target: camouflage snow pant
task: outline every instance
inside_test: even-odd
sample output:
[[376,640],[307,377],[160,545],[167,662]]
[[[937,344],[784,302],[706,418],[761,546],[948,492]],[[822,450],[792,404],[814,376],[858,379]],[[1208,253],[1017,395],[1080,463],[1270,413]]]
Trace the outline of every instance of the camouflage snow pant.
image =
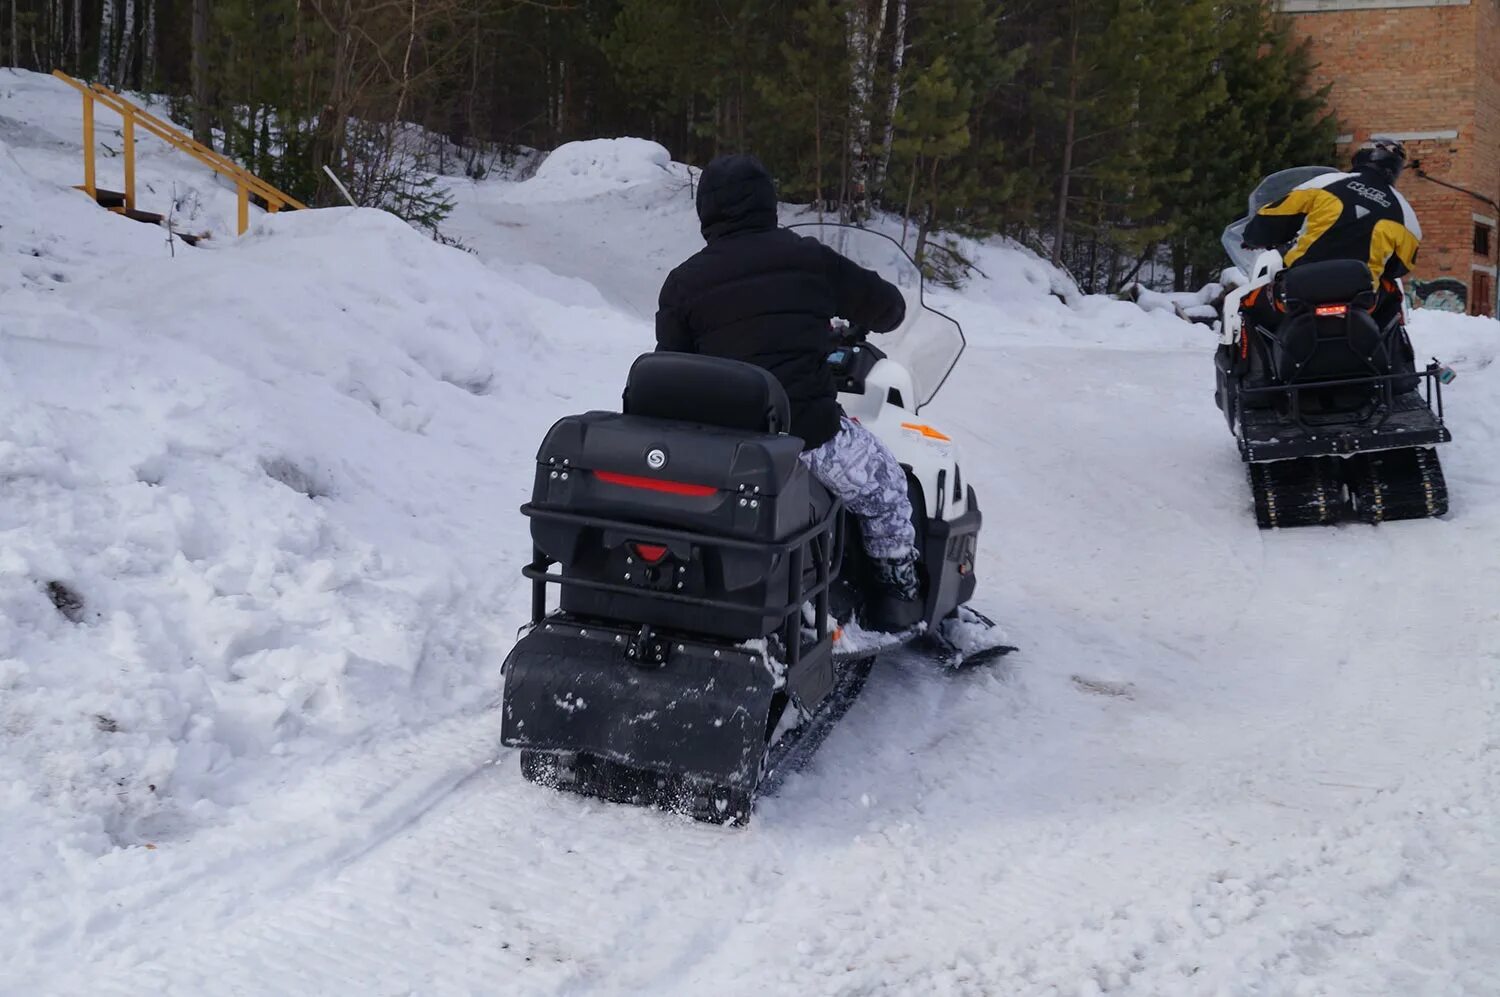
[[915,534],[905,472],[892,454],[876,436],[860,424],[842,415],[839,433],[822,446],[802,454],[801,459],[818,479],[844,502],[848,509],[860,518],[865,548],[874,558],[901,558],[914,551]]

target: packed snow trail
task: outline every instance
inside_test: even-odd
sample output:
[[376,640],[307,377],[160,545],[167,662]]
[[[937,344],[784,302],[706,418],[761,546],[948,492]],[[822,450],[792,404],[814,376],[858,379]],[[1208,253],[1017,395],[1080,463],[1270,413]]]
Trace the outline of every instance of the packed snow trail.
[[[494,182],[461,189],[460,234],[489,267],[363,212],[280,217],[242,244],[170,260],[150,230],[103,214],[33,171],[0,220],[7,255],[50,226],[78,233],[68,281],[2,279],[0,477],[0,778],[9,866],[0,867],[0,994],[901,994],[1488,994],[1500,992],[1500,696],[1494,679],[1500,656],[1500,480],[1488,466],[1500,436],[1495,324],[1423,314],[1413,336],[1461,371],[1448,399],[1457,442],[1443,452],[1454,508],[1445,520],[1261,534],[1255,527],[1242,466],[1214,405],[1207,332],[1121,303],[1051,297],[1061,279],[1017,249],[982,247],[983,279],[933,302],[962,320],[972,346],[927,418],[960,439],[985,518],[978,607],[998,617],[1022,651],[985,670],[951,676],[910,655],[878,661],[863,694],[804,771],[790,775],[742,831],[552,793],[523,782],[498,740],[498,665],[525,611],[523,500],[539,435],[557,415],[615,404],[629,357],[650,345],[649,304],[663,270],[698,244],[682,173],[647,149],[566,147],[539,188]],[[107,623],[66,624],[36,592],[38,571],[65,576],[108,612]],[[23,75],[22,97],[0,105],[10,143],[50,91]],[[33,143],[15,151],[30,172],[54,153]],[[138,787],[141,770],[163,774],[165,800]],[[139,296],[90,284],[110,272]]]
[[[1225,492],[1242,483],[1211,420],[1183,420],[1151,449],[1200,448],[1201,467],[1171,460],[1160,470],[1177,486],[1150,490],[1140,478],[1114,489],[1122,530],[1070,543],[1080,514],[1098,515],[1109,498],[1096,482],[1161,393],[1126,391],[1114,430],[1084,414],[1113,381],[1151,370],[1202,374],[1201,358],[1120,353],[1115,370],[1079,374],[1077,402],[1053,400],[1058,420],[1090,443],[1052,466],[1032,446],[996,446],[997,461],[1056,475],[1052,506],[986,552],[1010,565],[1078,558],[1061,584],[1014,568],[999,589],[1025,654],[994,671],[944,677],[919,660],[885,661],[811,767],[764,803],[747,832],[728,832],[543,791],[520,782],[509,754],[351,863],[331,867],[290,899],[278,892],[217,931],[194,932],[203,908],[189,889],[125,956],[91,967],[78,992],[695,993],[831,992],[1068,993],[1488,993],[1495,974],[1494,772],[1492,687],[1480,672],[1495,657],[1436,625],[1368,608],[1467,603],[1462,583],[1496,584],[1487,551],[1453,552],[1446,569],[1387,571],[1385,566],[1420,561],[1435,541],[1412,524],[1261,537]],[[1079,365],[1076,352],[1010,351],[1018,383],[1056,394],[1046,372]],[[1163,506],[1177,518],[1171,549],[1126,528],[1155,520]],[[995,496],[990,522],[1015,522],[1020,512]],[[1121,566],[1119,580],[1089,563]]]

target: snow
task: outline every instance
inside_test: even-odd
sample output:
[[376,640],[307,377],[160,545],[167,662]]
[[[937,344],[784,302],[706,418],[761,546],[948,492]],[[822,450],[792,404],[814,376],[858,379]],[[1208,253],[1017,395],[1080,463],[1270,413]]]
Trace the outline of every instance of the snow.
[[[102,212],[77,193],[76,98],[55,80],[0,70],[0,763],[0,994],[508,993],[1492,994],[1500,990],[1500,693],[1497,689],[1500,496],[1489,464],[1500,434],[1496,323],[1419,312],[1414,340],[1460,373],[1446,398],[1457,441],[1443,451],[1453,506],[1447,520],[1261,534],[1254,526],[1243,469],[1212,401],[1211,331],[1125,302],[1080,296],[1033,254],[998,242],[974,248],[984,278],[930,300],[963,322],[971,348],[925,418],[960,440],[985,518],[977,608],[1000,620],[1019,651],[986,669],[954,676],[908,655],[881,659],[861,696],[806,769],[789,777],[741,832],[552,793],[524,782],[498,738],[499,667],[529,606],[517,571],[530,547],[521,516],[537,440],[557,416],[615,403],[630,357],[651,344],[650,311],[663,273],[699,245],[688,171],[635,141],[574,150],[527,182],[456,183],[455,232],[475,254],[442,247],[383,214],[345,209],[260,217],[248,237],[169,247],[162,231]],[[143,140],[142,177],[229,224],[233,193]]]
[[575,200],[586,196],[614,193],[625,187],[663,182],[676,173],[668,151],[656,142],[628,137],[579,141],[564,144],[545,157],[531,179],[515,186],[520,197],[535,200]]
[[1164,311],[1189,321],[1211,324],[1217,320],[1226,288],[1224,283],[1210,283],[1196,292],[1158,292],[1137,283],[1126,288],[1125,296],[1146,311]]

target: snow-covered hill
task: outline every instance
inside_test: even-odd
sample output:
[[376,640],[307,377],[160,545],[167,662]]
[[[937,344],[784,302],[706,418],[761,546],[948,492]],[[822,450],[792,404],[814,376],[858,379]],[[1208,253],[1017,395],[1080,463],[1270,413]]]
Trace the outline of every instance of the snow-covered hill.
[[[384,214],[338,209],[260,219],[251,235],[188,248],[96,208],[77,192],[76,112],[54,80],[0,70],[0,994],[356,994],[780,993],[1485,994],[1500,991],[1500,740],[1499,479],[1488,467],[1500,433],[1499,324],[1423,313],[1414,336],[1461,371],[1448,406],[1458,441],[1444,452],[1454,507],[1446,521],[1263,534],[1254,527],[1242,468],[1211,399],[1211,338],[1203,328],[1102,298],[1060,302],[1049,267],[1014,247],[982,247],[983,279],[932,302],[964,322],[971,350],[929,414],[961,440],[986,517],[981,604],[1023,649],[1001,668],[953,678],[913,658],[886,659],[823,750],[738,832],[552,794],[523,782],[498,740],[499,666],[528,607],[517,570],[529,543],[520,516],[537,440],[558,415],[615,404],[629,358],[650,346],[653,299],[664,271],[699,245],[687,171],[642,141],[569,146],[526,182],[457,183],[453,231],[474,253],[440,247]],[[232,193],[142,140],[142,180],[232,216]]]

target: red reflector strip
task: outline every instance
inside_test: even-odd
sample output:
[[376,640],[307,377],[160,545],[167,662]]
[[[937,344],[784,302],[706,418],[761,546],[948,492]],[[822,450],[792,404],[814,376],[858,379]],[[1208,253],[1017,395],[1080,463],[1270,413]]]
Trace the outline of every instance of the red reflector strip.
[[1320,317],[1337,317],[1346,316],[1348,311],[1348,306],[1344,304],[1337,305],[1326,305],[1318,306],[1315,310],[1316,315]]
[[706,497],[716,495],[719,490],[713,486],[699,485],[595,470],[594,475],[602,482],[630,488],[683,496]]
[[638,557],[647,563],[653,565],[659,564],[669,554],[666,546],[641,543],[632,543],[631,547]]

